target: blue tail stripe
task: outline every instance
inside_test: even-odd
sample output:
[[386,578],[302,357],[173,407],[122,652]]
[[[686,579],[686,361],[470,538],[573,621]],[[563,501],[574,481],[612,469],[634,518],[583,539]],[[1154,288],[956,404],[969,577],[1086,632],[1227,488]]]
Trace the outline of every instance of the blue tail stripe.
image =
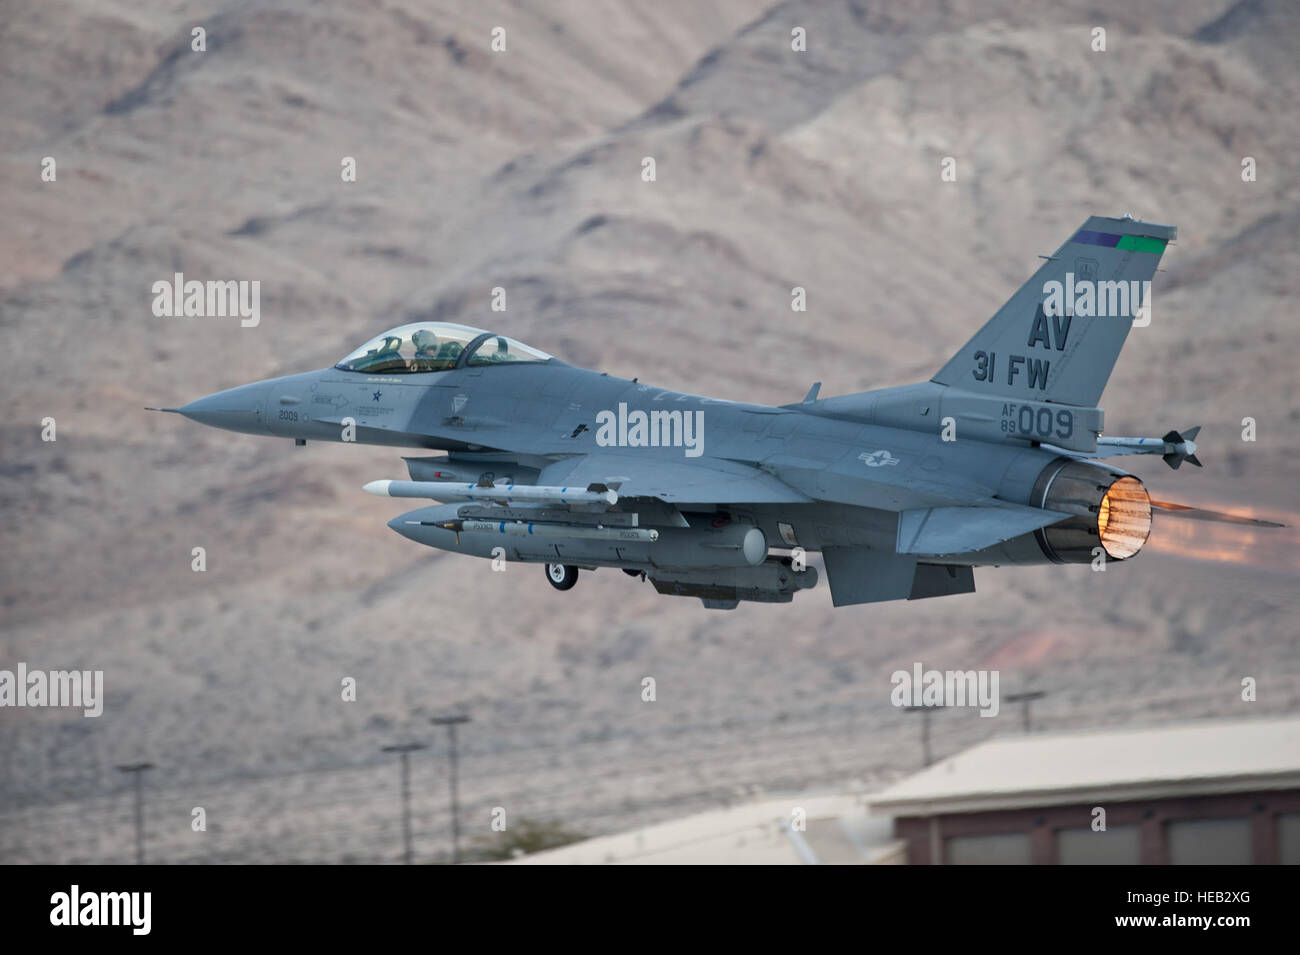
[[1120,240],[1121,236],[1113,234],[1087,230],[1081,230],[1073,237],[1072,242],[1106,247],[1116,247]]

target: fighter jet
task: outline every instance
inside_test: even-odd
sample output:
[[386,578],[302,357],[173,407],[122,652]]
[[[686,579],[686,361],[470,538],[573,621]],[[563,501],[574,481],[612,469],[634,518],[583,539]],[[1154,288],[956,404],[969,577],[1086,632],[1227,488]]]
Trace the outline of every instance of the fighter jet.
[[807,555],[820,551],[834,606],[973,593],[975,566],[1116,562],[1135,558],[1149,537],[1154,511],[1203,518],[1269,523],[1152,501],[1140,478],[1100,460],[1124,454],[1160,454],[1169,466],[1198,465],[1195,428],[1154,438],[1104,437],[1100,397],[1131,327],[1150,305],[1150,283],[1176,227],[1133,219],[1091,216],[928,382],[824,398],[815,383],[801,401],[776,407],[700,397],[576,367],[501,333],[442,322],[415,322],[383,332],[329,368],[243,385],[168,411],[226,430],[287,438],[408,447],[441,454],[404,457],[410,480],[375,480],[364,487],[369,493],[431,502],[390,520],[391,529],[419,544],[480,558],[541,564],[555,589],[570,590],[582,569],[617,568],[666,594],[700,598],[708,609],[733,609],[740,601],[787,602],[819,581]]

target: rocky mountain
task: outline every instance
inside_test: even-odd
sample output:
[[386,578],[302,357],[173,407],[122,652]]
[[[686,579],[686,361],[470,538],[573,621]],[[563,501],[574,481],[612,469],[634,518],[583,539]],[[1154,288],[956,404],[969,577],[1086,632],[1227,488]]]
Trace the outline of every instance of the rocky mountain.
[[[396,768],[379,747],[408,738],[437,744],[414,764],[420,858],[440,859],[447,848],[443,741],[426,718],[461,707],[466,834],[485,837],[492,806],[598,833],[752,794],[872,785],[918,765],[917,724],[889,704],[889,674],[898,667],[999,668],[1004,688],[1047,688],[1036,722],[1081,726],[1293,711],[1299,705],[1297,536],[1160,520],[1146,553],[1101,575],[1082,567],[978,571],[975,596],[833,610],[824,585],[787,605],[714,613],[613,572],[586,574],[570,594],[554,593],[535,566],[507,568],[431,552],[389,532],[393,504],[359,492],[367,479],[405,476],[395,451],[239,437],[147,411],[260,378],[326,366],[387,326],[430,317],[497,329],[573,363],[696,393],[772,403],[795,401],[818,379],[824,396],[927,379],[1088,215],[1131,213],[1181,228],[1156,280],[1152,325],[1133,331],[1103,400],[1112,434],[1154,434],[1199,423],[1203,471],[1134,464],[1157,498],[1300,521],[1300,386],[1292,302],[1300,288],[1298,12],[1283,0],[1029,3],[686,0],[280,2],[55,0],[10,10],[0,25],[0,368],[8,411],[0,432],[0,666],[104,669],[107,700],[98,720],[61,710],[0,709],[0,860],[87,861],[130,857],[129,784],[113,766],[150,759],[150,851],[164,861],[347,861],[397,858]],[[155,318],[151,285],[174,275],[261,281],[261,321]],[[939,754],[1021,725],[1007,709],[999,720],[943,713],[933,727]],[[193,806],[208,809],[209,832],[190,831]],[[1259,680],[1257,702],[1241,702],[1242,678]],[[807,289],[808,311],[791,312],[792,287]],[[342,678],[357,679],[357,702],[340,700]],[[643,677],[657,679],[658,700],[641,702]],[[206,548],[207,572],[190,570],[194,546]]]

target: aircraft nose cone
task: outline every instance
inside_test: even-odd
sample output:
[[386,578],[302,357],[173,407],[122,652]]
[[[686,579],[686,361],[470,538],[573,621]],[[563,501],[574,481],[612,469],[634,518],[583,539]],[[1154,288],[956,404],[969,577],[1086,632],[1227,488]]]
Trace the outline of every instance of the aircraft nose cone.
[[419,540],[415,532],[422,526],[417,523],[411,523],[413,514],[407,513],[394,518],[388,522],[388,527],[402,536],[412,540]]
[[456,519],[460,504],[429,506],[404,513],[388,521],[388,527],[402,536],[418,543],[434,547],[451,548],[456,545],[457,536],[454,532],[430,525],[435,522]]
[[267,382],[258,382],[215,393],[196,400],[178,409],[180,414],[203,424],[238,432],[264,434],[268,431],[265,420],[268,386]]

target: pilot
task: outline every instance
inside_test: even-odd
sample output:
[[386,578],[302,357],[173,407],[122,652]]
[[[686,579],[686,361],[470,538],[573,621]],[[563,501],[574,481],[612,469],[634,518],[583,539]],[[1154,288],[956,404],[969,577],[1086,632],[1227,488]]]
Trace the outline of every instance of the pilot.
[[411,370],[417,372],[435,370],[435,360],[438,356],[439,346],[436,334],[430,330],[422,328],[417,330],[412,336],[412,342],[416,348],[410,364]]

